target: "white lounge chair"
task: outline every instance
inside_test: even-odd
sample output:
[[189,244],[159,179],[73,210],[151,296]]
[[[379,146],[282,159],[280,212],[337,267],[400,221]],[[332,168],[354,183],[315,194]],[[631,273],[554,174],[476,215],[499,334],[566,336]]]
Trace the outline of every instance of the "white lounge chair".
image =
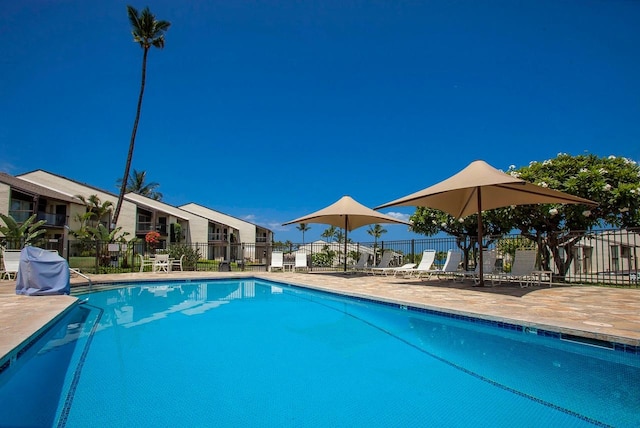
[[[496,256],[496,252],[493,250],[483,250],[483,275],[486,279],[490,279],[494,273],[495,268]],[[464,279],[469,278],[473,279],[475,284],[480,284],[480,271],[479,267],[480,265],[476,262],[475,270],[459,272],[455,274],[455,279],[459,279],[461,283]]]
[[502,280],[513,282],[518,282],[521,288],[527,287],[537,281],[539,280],[533,272],[536,271],[537,251],[535,250],[516,250],[510,272],[491,275],[492,285],[501,284]]
[[458,271],[459,265],[462,259],[462,253],[458,251],[449,250],[444,264],[442,269],[437,269],[419,273],[417,277],[422,277],[423,274],[430,278],[431,276],[436,275],[438,279],[442,279],[442,277],[450,278],[454,278],[454,276]]
[[423,251],[421,260],[417,267],[408,269],[399,269],[393,274],[396,275],[401,274],[406,277],[411,277],[415,275],[419,276],[422,273],[428,272],[432,270],[432,266],[435,260],[436,252],[435,250],[430,249]]
[[380,273],[386,276],[392,274],[397,277],[398,273],[402,273],[408,270],[410,270],[414,269],[417,265],[416,263],[407,263],[399,267],[393,267],[383,268],[377,271]]
[[295,252],[295,257],[294,272],[298,270],[298,269],[302,269],[308,272],[307,254],[303,252]]
[[380,262],[374,267],[364,269],[369,273],[373,275],[377,272],[381,272],[382,269],[387,268],[388,268],[391,261],[393,257],[393,252],[391,251],[385,251],[382,256]]
[[284,259],[283,252],[277,251],[273,251],[272,254],[271,259],[271,263],[269,269],[270,271],[274,271],[274,269],[279,269],[284,272]]
[[2,258],[4,267],[4,271],[2,275],[2,279],[12,279],[16,279],[19,268],[19,264],[21,252],[21,250],[2,250]]

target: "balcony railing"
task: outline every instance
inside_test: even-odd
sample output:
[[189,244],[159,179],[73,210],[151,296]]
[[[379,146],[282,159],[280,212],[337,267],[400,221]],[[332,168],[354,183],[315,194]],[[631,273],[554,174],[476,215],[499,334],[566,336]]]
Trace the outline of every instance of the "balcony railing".
[[[42,211],[38,211],[36,217],[36,221],[45,220],[45,226],[54,226],[63,227],[66,223],[66,215],[64,214],[47,213]],[[33,215],[32,211],[20,210],[10,210],[9,215],[18,223],[22,223],[26,221],[29,217]]]
[[136,228],[137,233],[146,233],[152,231],[156,231],[163,235],[167,235],[167,230],[168,228],[166,224],[155,223],[151,222],[138,222]]
[[10,210],[9,212],[9,216],[13,218],[17,223],[22,223],[28,219],[33,213],[31,211],[23,210]]
[[37,212],[37,221],[45,220],[45,225],[63,227],[66,222],[66,214],[57,214],[41,212]]

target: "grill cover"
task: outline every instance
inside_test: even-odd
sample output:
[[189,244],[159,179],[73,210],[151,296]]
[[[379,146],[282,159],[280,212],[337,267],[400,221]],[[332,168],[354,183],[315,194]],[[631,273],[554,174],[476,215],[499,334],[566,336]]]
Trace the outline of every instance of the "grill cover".
[[70,274],[67,261],[56,253],[31,246],[28,246],[22,249],[20,259],[18,272],[16,282],[16,294],[23,295],[49,295],[70,294]]

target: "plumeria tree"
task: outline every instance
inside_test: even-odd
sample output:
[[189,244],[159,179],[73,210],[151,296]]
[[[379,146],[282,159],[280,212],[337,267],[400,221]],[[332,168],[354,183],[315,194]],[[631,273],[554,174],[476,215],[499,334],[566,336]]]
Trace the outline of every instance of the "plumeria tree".
[[[528,166],[517,169],[512,165],[507,172],[517,177],[544,187],[548,187],[595,201],[598,206],[590,206],[567,204],[546,204],[511,207],[514,226],[524,236],[538,243],[541,252],[543,268],[549,269],[552,257],[558,272],[564,275],[572,261],[573,254],[572,247],[583,235],[574,233],[604,227],[617,227],[628,228],[640,226],[640,168],[636,162],[626,158],[613,156],[599,157],[590,154],[574,156],[560,152],[556,158],[539,162],[531,162]],[[565,249],[561,254],[560,248]]]

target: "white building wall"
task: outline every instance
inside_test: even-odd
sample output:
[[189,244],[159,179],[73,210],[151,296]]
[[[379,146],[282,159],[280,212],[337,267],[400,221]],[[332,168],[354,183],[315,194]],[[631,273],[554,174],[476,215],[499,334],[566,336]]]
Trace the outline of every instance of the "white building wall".
[[180,206],[179,208],[192,213],[206,218],[212,221],[228,225],[238,230],[239,234],[240,242],[245,243],[256,243],[256,226],[252,224],[228,215],[210,209],[194,203],[190,203]]
[[[82,195],[85,199],[92,195],[96,195],[102,202],[108,201],[112,202],[114,211],[117,203],[117,195],[110,194],[96,189],[41,170],[37,170],[29,173],[17,176],[20,178],[50,189],[66,194],[72,197],[78,195]],[[134,203],[124,200],[121,208],[117,226],[122,228],[122,232],[127,232],[131,235],[135,237],[136,217],[137,209]],[[70,222],[74,219],[70,217]]]
[[9,211],[10,191],[10,186],[4,183],[0,183],[0,213],[2,213],[6,215],[8,215]]

